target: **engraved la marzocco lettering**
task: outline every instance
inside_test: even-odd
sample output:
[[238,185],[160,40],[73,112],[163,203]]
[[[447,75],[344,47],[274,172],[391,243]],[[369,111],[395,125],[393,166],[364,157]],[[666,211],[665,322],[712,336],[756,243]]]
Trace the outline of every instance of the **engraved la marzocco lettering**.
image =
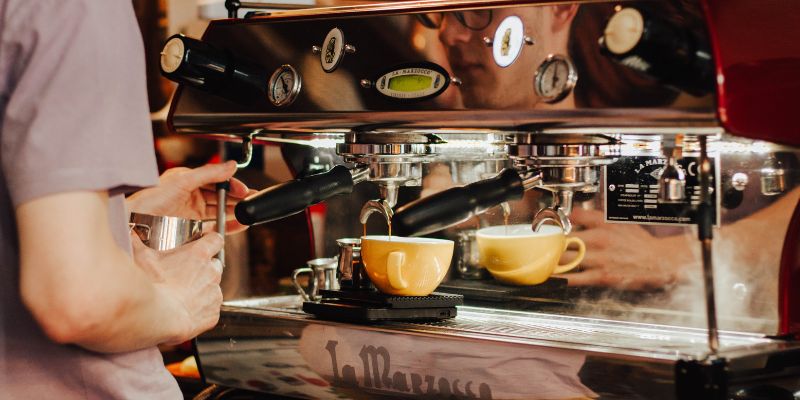
[[411,393],[416,395],[431,396],[453,399],[471,399],[492,400],[492,392],[490,386],[485,383],[480,383],[477,388],[477,394],[474,389],[475,382],[469,381],[462,385],[462,381],[458,379],[450,380],[444,377],[438,377],[413,373],[407,374],[400,371],[391,372],[391,356],[388,350],[383,346],[363,345],[358,355],[362,363],[363,381],[359,384],[354,367],[350,365],[339,367],[336,350],[339,341],[329,340],[325,347],[331,358],[331,365],[334,378],[334,386],[354,387],[391,392]]

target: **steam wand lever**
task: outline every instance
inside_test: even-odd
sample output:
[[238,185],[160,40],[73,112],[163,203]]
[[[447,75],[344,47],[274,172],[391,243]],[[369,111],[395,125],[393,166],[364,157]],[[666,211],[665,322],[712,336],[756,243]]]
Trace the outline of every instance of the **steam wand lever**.
[[[227,194],[230,189],[230,181],[216,183],[217,197],[217,231],[224,239],[226,232],[226,223],[227,217],[226,212]],[[244,158],[241,162],[237,162],[237,169],[241,169],[247,167],[252,160],[253,150],[253,137],[262,130],[256,130],[243,139],[244,154]],[[219,260],[224,268],[225,262],[225,252],[223,247],[215,257]],[[221,143],[221,146],[224,152],[224,144]]]

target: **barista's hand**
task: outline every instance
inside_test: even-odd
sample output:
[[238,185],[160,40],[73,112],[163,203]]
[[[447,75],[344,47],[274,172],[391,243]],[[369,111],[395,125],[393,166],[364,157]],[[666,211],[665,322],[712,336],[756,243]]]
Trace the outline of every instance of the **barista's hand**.
[[232,177],[236,171],[236,164],[233,160],[222,164],[208,164],[197,169],[181,168],[168,169],[160,178],[158,186],[142,190],[134,194],[127,199],[127,206],[130,211],[154,215],[167,216],[174,216],[192,219],[208,220],[216,218],[217,200],[214,183],[223,182],[230,179],[230,190],[228,194],[226,233],[235,233],[245,230],[246,226],[239,224],[235,219],[233,212],[234,206],[252,192],[247,187],[244,183]]
[[[586,244],[586,254],[577,271],[559,275],[568,279],[571,286],[596,286],[609,287],[626,290],[643,290],[668,287],[683,279],[686,266],[692,264],[693,257],[688,250],[691,245],[686,236],[655,237],[638,225],[618,224],[604,224],[603,212],[594,210],[589,211],[575,208],[570,218],[575,225],[582,225],[585,230],[573,232],[572,236],[580,237]],[[565,257],[571,259],[575,253],[567,252]]]
[[177,344],[193,338],[216,325],[219,318],[221,304],[223,299],[220,284],[222,272],[222,265],[214,256],[222,249],[224,242],[218,233],[210,232],[196,240],[173,250],[165,251],[155,251],[144,245],[134,232],[131,236],[136,264],[147,273],[159,289],[163,290],[168,300],[175,301],[178,309],[186,312],[173,317],[186,327],[185,332],[169,344]]

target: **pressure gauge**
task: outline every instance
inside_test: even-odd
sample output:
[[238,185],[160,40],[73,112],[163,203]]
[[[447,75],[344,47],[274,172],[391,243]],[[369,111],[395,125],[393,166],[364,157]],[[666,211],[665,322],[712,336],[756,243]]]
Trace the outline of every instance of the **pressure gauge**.
[[269,82],[269,91],[268,96],[271,103],[276,106],[281,107],[287,106],[293,103],[297,97],[301,89],[301,77],[294,67],[289,64],[280,66],[272,75]]
[[576,84],[578,77],[577,73],[573,65],[566,57],[559,55],[549,55],[539,67],[535,74],[534,83],[534,88],[537,95],[548,103],[556,103],[568,96]]
[[179,68],[183,61],[185,53],[185,48],[183,40],[181,37],[172,37],[165,45],[161,53],[160,61],[160,65],[163,72],[168,74],[174,72]]

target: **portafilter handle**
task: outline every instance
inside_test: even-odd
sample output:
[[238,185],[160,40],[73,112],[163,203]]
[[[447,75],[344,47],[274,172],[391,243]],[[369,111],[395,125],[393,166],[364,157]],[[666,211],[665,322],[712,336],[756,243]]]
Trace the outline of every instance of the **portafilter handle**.
[[310,206],[337,195],[351,193],[357,181],[353,178],[357,171],[352,171],[344,166],[338,165],[328,171],[272,186],[253,195],[238,203],[235,208],[235,215],[237,220],[244,225],[252,225],[264,223],[283,218],[300,212]]
[[415,201],[399,208],[392,218],[392,233],[401,236],[420,236],[453,226],[504,202],[522,198],[525,189],[525,185],[518,172],[512,169],[504,169],[495,177],[459,187],[455,187]]

